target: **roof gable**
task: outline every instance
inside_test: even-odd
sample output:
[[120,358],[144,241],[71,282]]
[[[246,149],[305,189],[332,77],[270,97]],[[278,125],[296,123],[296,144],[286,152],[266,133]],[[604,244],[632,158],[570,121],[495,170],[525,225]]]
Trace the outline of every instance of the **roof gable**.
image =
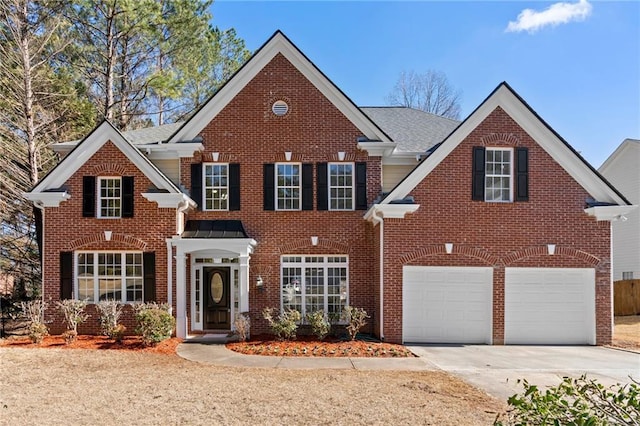
[[[601,173],[605,174],[609,168],[619,165],[619,160],[628,160],[632,164],[638,164],[638,162],[634,162],[640,154],[640,140],[632,139],[627,138],[616,149],[605,161],[598,170]],[[633,156],[627,157],[628,152]],[[639,172],[636,168],[635,173]]]
[[205,127],[277,54],[281,54],[299,71],[362,132],[365,137],[373,141],[391,142],[391,138],[382,130],[365,114],[302,53],[281,31],[276,31],[272,37],[261,47],[180,129],[175,132],[168,142],[172,143],[193,140]]
[[88,135],[52,170],[29,192],[33,194],[59,188],[75,173],[103,146],[110,141],[159,189],[168,191],[170,193],[182,193],[179,189],[136,148],[110,123],[105,120]]
[[403,199],[478,126],[499,106],[525,131],[577,182],[593,197],[598,201],[612,203],[618,205],[626,205],[631,204],[610,184],[539,116],[507,83],[503,82],[453,131],[434,152],[421,163],[382,200],[379,204],[388,204],[396,200]]

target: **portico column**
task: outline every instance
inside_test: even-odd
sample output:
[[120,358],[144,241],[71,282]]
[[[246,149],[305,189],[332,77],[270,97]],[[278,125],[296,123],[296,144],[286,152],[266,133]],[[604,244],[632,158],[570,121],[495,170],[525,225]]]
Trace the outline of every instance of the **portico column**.
[[181,338],[186,338],[187,334],[187,327],[186,310],[187,306],[186,295],[186,256],[179,248],[175,257],[176,261],[176,337]]
[[248,312],[249,310],[249,255],[240,255],[239,258],[239,263],[240,267],[239,269],[240,291],[239,312]]

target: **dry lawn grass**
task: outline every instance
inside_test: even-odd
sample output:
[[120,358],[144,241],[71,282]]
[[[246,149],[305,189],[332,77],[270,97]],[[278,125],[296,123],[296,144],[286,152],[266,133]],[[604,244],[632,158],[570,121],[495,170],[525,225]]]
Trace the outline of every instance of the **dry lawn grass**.
[[615,346],[640,352],[640,315],[634,315],[632,316],[616,316],[614,320],[615,326],[614,331],[613,346]]
[[404,424],[471,425],[491,424],[498,413],[506,408],[503,403],[453,377],[441,372],[367,372],[351,370],[293,370],[220,367],[189,362],[176,356],[140,352],[18,348],[14,347],[0,347],[0,425],[48,424],[226,424]]

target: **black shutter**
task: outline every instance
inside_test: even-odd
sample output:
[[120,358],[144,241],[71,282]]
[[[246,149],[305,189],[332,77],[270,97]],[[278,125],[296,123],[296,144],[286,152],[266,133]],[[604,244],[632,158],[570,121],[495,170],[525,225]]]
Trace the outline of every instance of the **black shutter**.
[[96,180],[95,176],[83,176],[83,207],[82,213],[83,217],[95,217],[96,203]]
[[366,166],[367,166],[366,162],[356,162],[355,165],[355,186],[356,190],[355,205],[355,210],[366,210],[368,206],[367,199],[367,189],[366,185],[367,175]]
[[122,217],[134,217],[134,177],[130,176],[122,176]]
[[302,165],[302,210],[313,210],[313,164],[307,163]]
[[316,164],[317,182],[316,189],[317,195],[317,210],[328,210],[328,163],[324,162],[320,162]]
[[472,200],[484,201],[485,197],[485,148],[476,146],[477,147],[473,147],[473,163],[472,167],[473,171],[472,194]]
[[229,164],[228,173],[229,171],[229,203],[228,207],[230,211],[236,211],[240,210],[240,164],[236,163]]
[[275,165],[272,163],[268,163],[263,165],[263,198],[264,210],[275,210]]
[[528,148],[516,148],[515,152],[516,156],[515,162],[516,168],[515,172],[516,180],[516,189],[515,201],[529,201],[528,186]]
[[152,302],[156,302],[156,291],[155,256],[155,252],[144,252],[143,255],[143,266],[144,282],[143,287],[144,301],[145,303]]
[[196,202],[198,209],[202,210],[203,205],[202,190],[202,163],[191,163],[191,197],[194,202]]
[[73,252],[60,252],[60,300],[73,299]]

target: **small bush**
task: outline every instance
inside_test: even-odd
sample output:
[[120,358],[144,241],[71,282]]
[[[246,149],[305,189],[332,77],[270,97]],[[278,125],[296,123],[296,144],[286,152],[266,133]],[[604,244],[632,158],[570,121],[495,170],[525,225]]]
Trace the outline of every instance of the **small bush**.
[[239,337],[240,341],[244,342],[250,338],[250,332],[251,324],[249,315],[248,311],[243,313],[236,314],[236,318],[234,322],[235,330],[236,333]]
[[27,319],[29,323],[29,337],[33,343],[41,343],[45,336],[49,335],[48,328],[44,321],[44,312],[47,306],[47,305],[44,301],[38,299],[20,303],[22,313]]
[[330,333],[331,325],[327,318],[327,316],[322,310],[318,310],[306,314],[306,320],[310,325],[312,329],[312,333],[321,341]]
[[274,313],[274,308],[265,308],[263,311],[263,317],[268,323],[274,335],[281,340],[290,340],[295,339],[299,321],[301,320],[301,314],[296,310],[288,308],[275,318]]
[[361,308],[357,308],[349,306],[345,306],[343,311],[343,315],[347,323],[346,329],[349,335],[351,340],[355,340],[356,337],[360,330],[367,324],[366,319],[369,317],[365,310]]
[[56,304],[64,316],[64,321],[67,326],[67,331],[64,335],[66,343],[68,344],[76,340],[78,334],[77,329],[78,325],[89,319],[89,315],[84,311],[88,302],[80,300],[67,299],[62,301],[57,301]]
[[99,314],[99,320],[102,334],[112,339],[119,341],[121,340],[126,329],[122,324],[118,324],[123,310],[123,305],[114,300],[100,301],[96,306]]
[[135,316],[137,323],[136,332],[141,335],[143,344],[148,345],[154,345],[162,341],[170,338],[175,326],[175,318],[169,312],[169,306],[165,304],[159,305],[155,303],[141,304],[135,307],[136,312]]
[[544,424],[599,425],[636,425],[640,424],[640,384],[636,382],[624,385],[619,384],[607,387],[584,375],[579,378],[565,377],[558,386],[550,387],[542,393],[537,386],[529,384],[526,380],[518,380],[524,387],[523,393],[514,395],[508,399],[509,407],[504,424],[498,417],[493,425],[540,425]]

